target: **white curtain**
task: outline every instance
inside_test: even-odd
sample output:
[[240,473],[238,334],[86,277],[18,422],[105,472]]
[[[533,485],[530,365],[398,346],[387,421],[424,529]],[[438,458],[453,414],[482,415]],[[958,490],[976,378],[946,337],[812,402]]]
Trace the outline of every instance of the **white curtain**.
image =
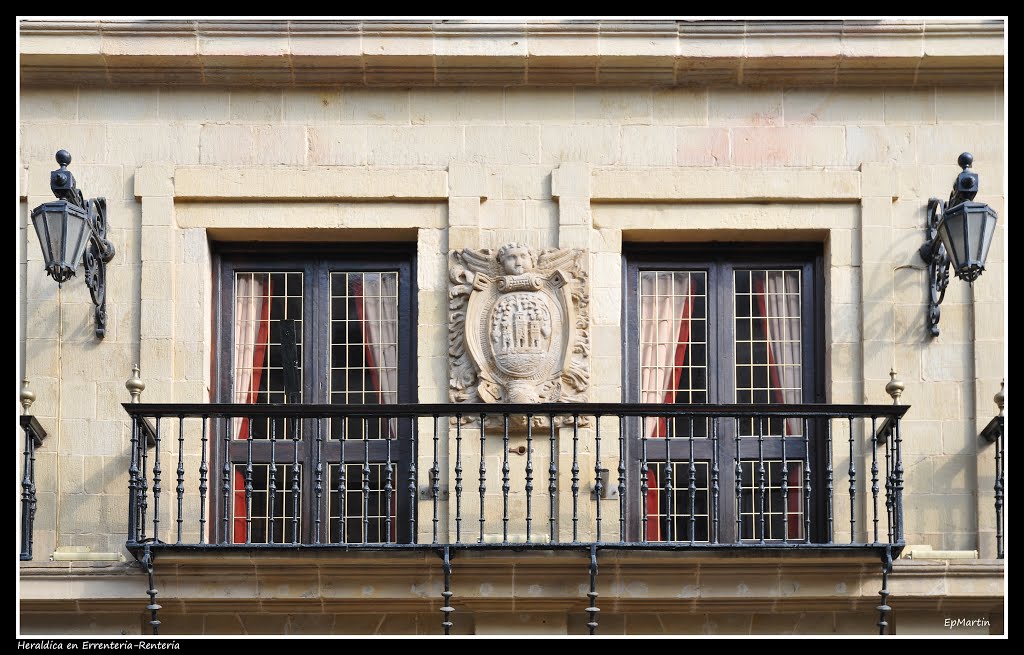
[[[255,402],[266,355],[266,346],[269,324],[269,276],[261,274],[240,274],[236,276],[235,295],[233,383],[232,400],[236,403],[250,404]],[[246,438],[242,433],[242,420],[236,417],[234,434],[236,438]]]
[[366,345],[369,349],[374,361],[380,402],[384,404],[397,404],[398,369],[397,316],[397,275],[390,273],[364,274],[363,285],[364,333],[366,337]]
[[[801,403],[801,363],[800,302],[799,275],[790,271],[767,271],[765,312],[772,369],[771,383],[778,386],[773,396],[780,397],[783,403]],[[786,424],[786,434],[795,434],[799,432],[796,419],[787,419]]]
[[[658,272],[642,272],[641,277],[640,317],[641,321],[641,351],[640,355],[641,377],[641,403],[665,403],[669,392],[675,392],[673,376],[678,348],[678,339],[683,321],[690,321],[691,287],[688,273]],[[646,431],[649,438],[659,432],[661,421],[648,419],[646,423]]]

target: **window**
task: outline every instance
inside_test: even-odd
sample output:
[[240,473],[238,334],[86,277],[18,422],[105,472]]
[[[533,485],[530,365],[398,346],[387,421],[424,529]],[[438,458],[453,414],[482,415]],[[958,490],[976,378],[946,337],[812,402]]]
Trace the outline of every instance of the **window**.
[[[627,330],[625,345],[626,401],[661,404],[746,404],[819,402],[823,399],[820,376],[823,335],[820,246],[788,245],[784,248],[728,246],[682,246],[626,250],[625,315]],[[629,438],[628,459],[630,523],[633,534],[649,540],[711,541],[716,528],[719,541],[768,540],[804,541],[817,525],[808,512],[812,506],[804,496],[805,471],[817,475],[814,423],[800,419],[679,419],[640,419]],[[763,532],[760,521],[760,461],[764,461],[765,499]],[[718,489],[720,514],[716,516],[712,468],[717,464],[720,471]],[[641,473],[642,461],[648,462],[646,476]]]
[[[389,245],[325,252],[294,247],[269,250],[222,249],[220,257],[218,343],[219,401],[245,404],[312,403],[384,405],[414,401],[413,379],[415,310],[412,304],[412,254]],[[397,419],[269,419],[235,418],[223,429],[232,431],[227,447],[214,449],[219,462],[227,461],[232,470],[232,499],[224,509],[230,526],[220,538],[231,543],[343,542],[366,543],[408,541],[408,496],[399,492],[399,475],[407,474],[413,452],[411,424]],[[323,463],[321,505],[314,508],[313,474],[318,450]],[[246,478],[251,482],[250,521],[246,520]],[[314,517],[321,517],[319,535],[314,535]]]

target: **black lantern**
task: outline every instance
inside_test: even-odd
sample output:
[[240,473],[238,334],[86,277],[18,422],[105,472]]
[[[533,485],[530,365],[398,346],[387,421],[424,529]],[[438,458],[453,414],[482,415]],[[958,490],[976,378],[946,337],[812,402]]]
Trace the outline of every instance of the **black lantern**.
[[919,250],[920,255],[928,265],[930,293],[929,306],[929,333],[933,338],[939,335],[940,306],[948,283],[950,265],[957,277],[972,284],[982,273],[994,233],[997,217],[996,212],[985,203],[973,202],[978,190],[979,175],[968,170],[973,163],[973,156],[966,151],[958,157],[958,164],[963,170],[958,174],[947,204],[936,198],[929,199],[926,229],[927,241]]
[[32,210],[31,217],[42,250],[47,274],[61,284],[74,276],[80,263],[85,265],[85,280],[95,306],[96,334],[101,339],[105,334],[106,317],[105,306],[105,266],[115,255],[114,245],[107,239],[106,205],[104,198],[83,199],[81,191],[77,189],[75,178],[67,168],[71,161],[71,156],[65,149],[56,152],[56,160],[60,168],[50,173],[50,188],[58,200],[40,205]]

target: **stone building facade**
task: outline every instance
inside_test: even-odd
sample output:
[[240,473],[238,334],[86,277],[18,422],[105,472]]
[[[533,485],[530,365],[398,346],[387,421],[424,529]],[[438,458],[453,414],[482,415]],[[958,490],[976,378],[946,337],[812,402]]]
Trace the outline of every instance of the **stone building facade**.
[[[273,260],[309,249],[374,260],[394,246],[410,262],[412,342],[398,347],[412,377],[405,403],[453,402],[451,256],[519,243],[531,252],[578,251],[586,305],[587,379],[579,397],[592,404],[637,401],[630,381],[629,272],[639,253],[754,251],[811,251],[820,287],[813,306],[820,353],[814,403],[889,405],[890,369],[903,381],[903,548],[888,577],[891,632],[950,634],[946,619],[980,619],[960,632],[1003,634],[1005,571],[997,556],[993,450],[978,434],[998,411],[991,401],[1006,373],[1004,34],[1002,21],[537,21],[533,22],[185,21],[22,21],[20,28],[19,372],[36,396],[29,411],[48,434],[35,453],[34,558],[20,563],[20,634],[149,634],[148,579],[126,546],[135,434],[124,383],[140,365],[144,403],[223,403],[223,282],[235,245]],[[444,570],[435,551],[226,549],[158,552],[153,563],[163,634],[441,634]],[[619,549],[598,552],[599,634],[876,633],[882,572],[876,553]],[[451,563],[451,631],[460,634],[587,633],[590,553],[583,548],[460,550]],[[90,298],[79,276],[59,287],[46,277],[30,210],[52,199],[48,176],[61,147],[73,154],[72,170],[86,196],[104,196],[115,255],[107,269],[107,333],[96,339]],[[1000,214],[984,275],[972,285],[952,280],[943,303],[939,338],[927,335],[927,275],[920,256],[928,197],[946,195],[964,150],[973,152],[983,200]],[[570,543],[594,541],[568,534],[573,506],[589,526],[596,508],[587,471],[618,464],[612,420],[605,418],[603,446],[593,444],[595,425],[582,422],[582,453],[574,452],[572,422],[559,424],[556,458],[538,457],[538,471],[558,459],[558,524],[544,534]],[[857,516],[856,526],[836,520],[834,542],[870,541],[871,421],[830,442],[829,460],[836,473],[835,516]],[[457,421],[442,423],[440,456],[432,450],[429,415],[418,420],[417,471],[444,470],[440,532],[454,531],[454,435]],[[494,476],[508,459],[500,438],[478,449],[479,426],[466,425],[467,486],[474,490],[477,460]],[[166,419],[163,434],[165,525],[173,527],[177,429]],[[412,541],[431,544],[432,480],[420,477]],[[491,480],[486,495],[488,539],[501,531],[501,483]],[[183,453],[190,495],[205,457],[194,432]],[[571,472],[576,459],[585,479],[578,499],[570,500]],[[853,507],[841,474],[852,468],[860,475]],[[604,525],[616,525],[620,503],[608,501]],[[549,400],[516,392],[495,400]]]

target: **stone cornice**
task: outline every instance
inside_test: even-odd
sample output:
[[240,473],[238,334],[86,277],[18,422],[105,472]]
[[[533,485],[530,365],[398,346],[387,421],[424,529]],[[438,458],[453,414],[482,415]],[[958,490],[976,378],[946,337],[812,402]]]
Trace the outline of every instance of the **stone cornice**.
[[[360,553],[300,552],[282,555],[263,553],[195,553],[159,555],[155,569],[160,604],[171,613],[238,610],[255,611],[380,611],[434,612],[444,583],[437,553],[418,552]],[[880,564],[872,557],[750,556],[612,551],[601,553],[598,581],[601,610],[614,612],[643,611],[700,612],[711,611],[807,611],[810,606],[822,611],[874,610],[881,582]],[[563,610],[580,604],[588,578],[587,556],[579,552],[540,552],[530,553],[461,553],[454,559],[452,585],[459,610],[507,611],[513,601],[517,611]],[[21,566],[21,611],[114,611],[141,607],[146,577],[137,567],[123,564],[114,566]],[[1004,562],[996,560],[946,561],[925,562],[897,560],[890,582],[901,609],[969,608],[987,612],[1000,606],[1004,593]],[[747,589],[737,594],[737,584]]]
[[1006,44],[1002,19],[965,22],[920,20],[776,21],[537,21],[516,22],[452,21],[60,21],[28,20],[20,24],[21,84],[127,85],[132,84],[286,86],[361,85],[373,86],[536,85],[897,86],[1002,85]]

